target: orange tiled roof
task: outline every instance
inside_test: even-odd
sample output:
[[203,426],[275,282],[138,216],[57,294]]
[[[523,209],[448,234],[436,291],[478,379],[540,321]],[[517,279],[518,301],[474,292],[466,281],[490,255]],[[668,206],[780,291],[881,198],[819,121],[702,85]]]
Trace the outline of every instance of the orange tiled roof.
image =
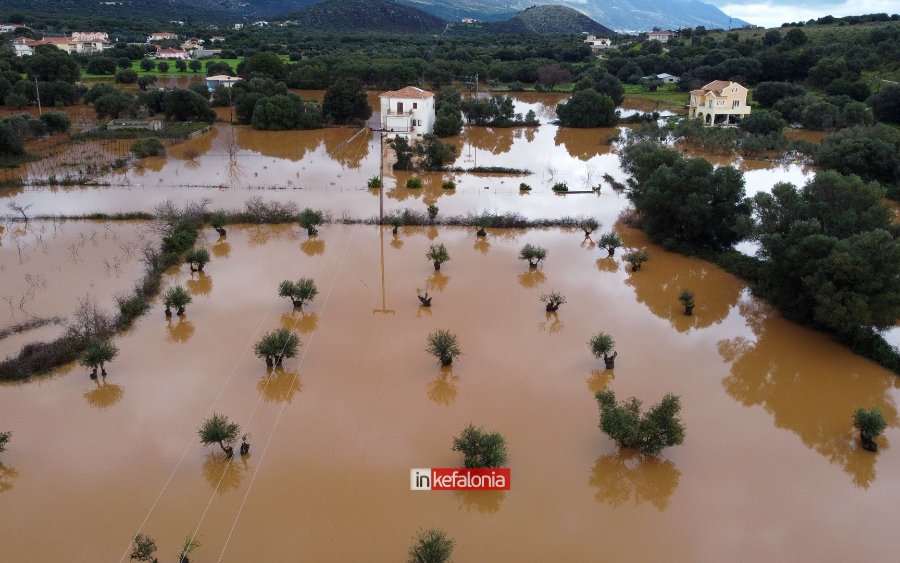
[[719,92],[729,86],[732,82],[721,80],[717,80],[709,83],[700,89],[707,92]]
[[408,86],[399,90],[381,93],[379,97],[406,98],[412,98],[425,99],[433,97],[434,93],[412,86]]

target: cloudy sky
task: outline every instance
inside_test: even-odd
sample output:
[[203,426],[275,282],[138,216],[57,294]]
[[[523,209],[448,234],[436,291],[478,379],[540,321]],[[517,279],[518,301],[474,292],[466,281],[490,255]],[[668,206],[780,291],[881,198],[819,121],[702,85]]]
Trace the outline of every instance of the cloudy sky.
[[705,0],[715,5],[728,15],[765,27],[776,27],[785,22],[805,21],[827,15],[842,16],[885,12],[891,14],[900,13],[900,0],[794,0],[786,2],[767,0]]

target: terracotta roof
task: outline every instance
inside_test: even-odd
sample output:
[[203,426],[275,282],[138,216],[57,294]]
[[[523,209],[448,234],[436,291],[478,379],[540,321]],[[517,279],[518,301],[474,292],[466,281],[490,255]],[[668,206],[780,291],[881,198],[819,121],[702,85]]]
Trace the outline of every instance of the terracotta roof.
[[381,93],[379,97],[406,98],[412,98],[425,99],[433,97],[433,93],[416,87],[408,86],[399,90]]
[[719,92],[729,86],[732,82],[720,80],[715,81],[711,82],[701,88],[701,90],[709,92]]

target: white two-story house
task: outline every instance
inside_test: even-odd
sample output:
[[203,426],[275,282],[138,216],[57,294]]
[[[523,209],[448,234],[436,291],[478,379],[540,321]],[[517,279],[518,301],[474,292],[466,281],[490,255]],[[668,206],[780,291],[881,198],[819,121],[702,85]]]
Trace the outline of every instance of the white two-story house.
[[380,122],[382,130],[388,133],[401,134],[412,137],[420,137],[433,132],[435,117],[434,93],[412,86],[408,86],[396,91],[383,92],[380,96]]

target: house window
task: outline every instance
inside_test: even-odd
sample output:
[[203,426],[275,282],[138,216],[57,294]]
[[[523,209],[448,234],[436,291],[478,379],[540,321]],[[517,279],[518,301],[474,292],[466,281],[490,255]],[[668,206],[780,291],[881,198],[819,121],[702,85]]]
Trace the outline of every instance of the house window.
[[732,108],[736,108],[739,107],[740,103],[740,101],[738,100],[734,100],[733,103]]
[[413,102],[412,107],[413,109],[417,109],[417,103],[415,102]]

